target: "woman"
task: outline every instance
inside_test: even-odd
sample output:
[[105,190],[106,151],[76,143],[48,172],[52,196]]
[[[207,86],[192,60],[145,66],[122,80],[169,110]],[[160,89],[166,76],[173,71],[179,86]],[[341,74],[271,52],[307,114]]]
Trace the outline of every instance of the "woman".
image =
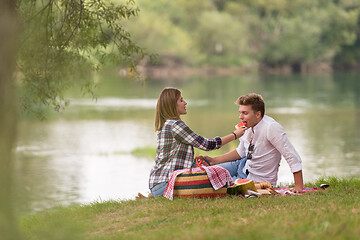
[[150,172],[149,185],[151,193],[154,197],[162,196],[165,190],[171,175],[175,170],[188,168],[192,165],[194,157],[194,147],[207,151],[214,150],[219,148],[229,142],[237,139],[244,134],[246,128],[240,128],[222,138],[218,137],[207,139],[195,133],[180,119],[180,115],[184,115],[187,114],[186,107],[187,103],[183,98],[180,90],[173,88],[165,88],[160,94],[157,103],[155,121],[155,131],[157,131],[157,154],[155,160],[155,165]]

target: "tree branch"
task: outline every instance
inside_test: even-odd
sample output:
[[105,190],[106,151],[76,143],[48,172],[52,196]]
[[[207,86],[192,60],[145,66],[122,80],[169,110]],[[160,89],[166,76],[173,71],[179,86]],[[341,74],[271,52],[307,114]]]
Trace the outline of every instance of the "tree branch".
[[31,17],[30,18],[25,20],[26,22],[30,22],[39,15],[43,13],[41,12],[43,12],[50,6],[52,6],[54,0],[49,0],[49,1],[44,7]]
[[79,6],[80,6],[80,10],[78,22],[76,26],[75,26],[71,32],[70,36],[67,39],[64,44],[62,44],[61,48],[63,49],[70,41],[73,36],[75,31],[78,29],[79,29],[80,24],[82,19],[83,7],[83,3],[81,0]]

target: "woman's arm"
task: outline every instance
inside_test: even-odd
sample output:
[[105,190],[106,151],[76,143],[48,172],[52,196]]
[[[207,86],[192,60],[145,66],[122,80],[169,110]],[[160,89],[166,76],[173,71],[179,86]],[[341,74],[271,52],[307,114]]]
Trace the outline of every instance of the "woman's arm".
[[243,128],[235,130],[234,133],[231,133],[221,138],[217,137],[208,139],[201,136],[192,131],[182,120],[177,120],[172,126],[171,131],[174,138],[178,141],[185,144],[191,145],[202,150],[207,151],[217,149],[231,141],[235,140],[244,134],[246,128]]

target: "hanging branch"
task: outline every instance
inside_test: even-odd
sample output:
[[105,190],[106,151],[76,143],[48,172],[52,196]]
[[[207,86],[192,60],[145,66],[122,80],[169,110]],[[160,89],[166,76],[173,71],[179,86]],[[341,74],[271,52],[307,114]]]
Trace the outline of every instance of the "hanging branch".
[[[42,106],[51,106],[57,111],[64,108],[68,103],[64,96],[65,90],[76,84],[80,84],[80,88],[85,92],[93,94],[95,84],[90,75],[94,65],[89,59],[96,59],[102,64],[107,58],[114,60],[136,72],[136,67],[138,60],[146,56],[153,57],[133,42],[129,33],[121,26],[121,21],[137,15],[139,10],[133,7],[135,1],[131,0],[124,4],[117,6],[112,3],[106,3],[102,0],[50,0],[42,5],[37,1],[18,1],[18,10],[21,15],[25,17],[23,21],[24,29],[24,35],[19,56],[18,65],[22,75],[22,86],[25,90],[23,97],[23,108],[28,111],[41,109]],[[100,50],[109,46],[116,47],[117,52],[106,52]]]

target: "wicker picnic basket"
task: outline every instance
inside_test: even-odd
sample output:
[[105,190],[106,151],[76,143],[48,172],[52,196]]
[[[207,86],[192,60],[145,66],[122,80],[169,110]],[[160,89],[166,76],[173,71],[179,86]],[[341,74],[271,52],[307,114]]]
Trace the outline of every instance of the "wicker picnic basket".
[[188,197],[209,198],[224,197],[227,193],[227,188],[223,187],[217,190],[214,189],[205,170],[198,172],[192,172],[190,167],[189,172],[185,172],[178,175],[175,180],[173,196],[178,197]]

